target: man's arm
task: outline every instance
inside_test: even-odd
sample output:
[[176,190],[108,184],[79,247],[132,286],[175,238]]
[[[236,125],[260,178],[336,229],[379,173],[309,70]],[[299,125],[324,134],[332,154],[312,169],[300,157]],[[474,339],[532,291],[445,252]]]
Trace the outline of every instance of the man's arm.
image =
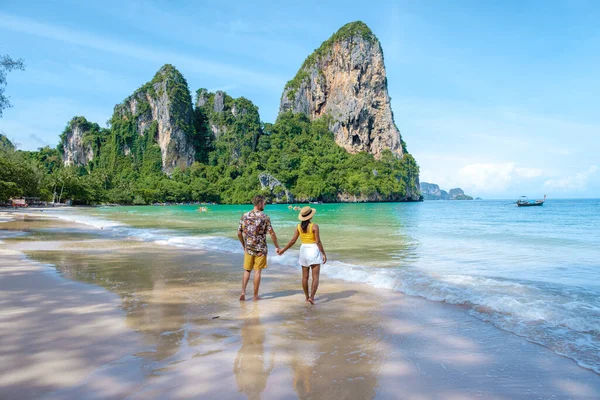
[[238,237],[241,243],[244,250],[245,252],[245,243],[242,231],[239,231],[238,229]]
[[240,241],[245,252],[245,246],[246,248],[245,241],[243,236],[244,222],[244,218],[242,215],[238,228],[238,232],[237,234]]
[[274,230],[271,228],[269,231],[271,238],[276,248],[279,249],[280,247],[279,248],[277,237]]
[[279,248],[277,237],[273,228],[269,217],[267,215],[266,223],[266,227],[276,248],[279,252],[280,246]]

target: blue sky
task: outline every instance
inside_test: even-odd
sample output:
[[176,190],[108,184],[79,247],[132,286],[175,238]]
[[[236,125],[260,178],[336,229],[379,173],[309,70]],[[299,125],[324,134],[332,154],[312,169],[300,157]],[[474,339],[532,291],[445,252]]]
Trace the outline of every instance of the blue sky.
[[26,59],[27,70],[9,73],[7,92],[15,106],[5,111],[0,123],[0,130],[26,150],[58,144],[58,136],[72,116],[81,115],[104,126],[115,106],[145,82],[165,63],[172,63],[184,74],[192,92],[202,87],[249,98],[259,106],[263,121],[274,122],[283,85],[295,74],[305,57],[345,23],[357,20],[365,21],[380,39],[384,52],[395,120],[410,151],[421,166],[421,181],[437,183],[444,189],[461,186],[467,193],[486,198],[513,198],[519,195],[559,197],[600,197],[600,27],[600,3],[593,1],[371,1],[305,1],[286,4],[282,2],[142,1],[0,1],[0,53]]

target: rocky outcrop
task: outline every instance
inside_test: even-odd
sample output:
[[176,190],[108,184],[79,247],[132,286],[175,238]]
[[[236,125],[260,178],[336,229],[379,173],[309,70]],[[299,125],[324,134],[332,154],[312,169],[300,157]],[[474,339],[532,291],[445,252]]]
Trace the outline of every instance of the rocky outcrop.
[[0,151],[14,151],[15,148],[14,145],[5,135],[1,134],[0,135]]
[[[142,136],[148,132],[154,121],[158,124],[155,139],[160,147],[162,158],[162,171],[169,174],[177,167],[186,167],[192,164],[195,158],[195,150],[193,144],[194,135],[192,102],[186,80],[173,66],[167,64],[161,68],[150,82],[144,85],[122,103],[115,107],[113,119],[128,121],[133,120],[138,134]],[[125,152],[125,145],[121,151]]]
[[380,159],[383,149],[390,149],[396,156],[401,157],[405,151],[399,131],[395,124],[387,88],[387,81],[382,49],[378,40],[368,27],[363,22],[353,22],[344,26],[307,58],[295,77],[286,84],[280,103],[280,113],[289,111],[306,114],[311,120],[327,116],[329,120],[329,129],[334,133],[336,142],[350,153],[365,151]]
[[64,166],[87,166],[89,162],[93,160],[94,156],[94,152],[92,147],[94,136],[98,135],[100,131],[99,125],[88,121],[83,117],[74,117],[68,124],[61,136],[61,141],[59,147],[62,157]]
[[448,194],[450,198],[450,199],[454,199],[458,197],[459,196],[463,196],[465,195],[463,190],[459,188],[454,188],[449,190]]
[[422,200],[419,196],[413,197],[409,197],[398,194],[386,195],[375,194],[367,195],[351,195],[347,193],[338,193],[336,201],[342,203],[370,202],[417,202]]
[[199,89],[196,93],[195,127],[201,142],[200,148],[210,148],[217,146],[228,149],[226,153],[232,162],[236,162],[242,155],[242,148],[249,148],[255,151],[259,139],[262,134],[262,128],[257,106],[244,97],[234,98],[222,91],[211,93],[204,89]]
[[[196,114],[199,119],[206,121],[214,139],[218,139],[223,133],[232,132],[236,124],[242,123],[260,125],[260,118],[257,107],[249,100],[243,97],[234,98],[222,91],[218,91],[211,93],[203,88],[196,91]],[[241,119],[246,116],[250,116],[244,121]],[[195,127],[200,131],[204,127]]]
[[470,196],[465,194],[463,190],[460,188],[453,188],[455,189],[450,189],[448,193],[450,200],[473,200],[473,197]]
[[449,200],[448,192],[441,190],[437,184],[435,184],[424,182],[420,182],[420,186],[421,194],[425,200]]
[[448,192],[441,190],[437,184],[434,184],[425,182],[421,182],[420,185],[421,193],[425,201],[426,200],[473,200],[472,196],[465,195],[463,190],[459,188],[453,188]]
[[280,203],[283,202],[294,202],[294,198],[292,194],[288,190],[283,183],[270,174],[266,173],[261,173],[258,177],[261,186],[261,190],[269,189],[271,196],[275,198],[276,202]]

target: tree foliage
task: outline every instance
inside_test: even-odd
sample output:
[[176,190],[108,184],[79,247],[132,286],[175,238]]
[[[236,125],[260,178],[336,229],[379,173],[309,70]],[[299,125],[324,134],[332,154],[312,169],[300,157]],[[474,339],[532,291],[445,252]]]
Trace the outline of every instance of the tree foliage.
[[[417,193],[418,165],[408,152],[400,159],[386,150],[378,161],[369,153],[350,154],[335,143],[334,136],[328,129],[328,116],[311,122],[304,114],[282,113],[275,123],[261,123],[257,106],[244,97],[234,98],[222,92],[210,93],[203,89],[197,91],[197,105],[193,113],[193,121],[188,121],[190,113],[171,115],[182,127],[195,147],[197,161],[187,168],[175,168],[170,175],[164,175],[161,149],[158,140],[158,123],[152,116],[147,96],[160,95],[157,91],[167,90],[170,100],[192,105],[186,81],[172,66],[167,65],[160,70],[152,81],[142,87],[125,101],[136,101],[136,107],[117,106],[109,128],[104,128],[81,117],[75,117],[68,124],[56,149],[46,147],[34,152],[15,151],[11,149],[0,150],[0,201],[15,196],[39,196],[46,200],[54,198],[69,199],[76,204],[116,203],[121,204],[150,204],[158,202],[177,202],[206,201],[225,203],[248,203],[255,194],[262,193],[275,199],[285,189],[299,201],[386,201],[405,200],[408,195]],[[64,166],[62,161],[68,137],[76,127],[82,135],[82,144],[92,149],[93,157],[87,165]],[[261,189],[259,175],[271,174],[284,185],[271,190]],[[356,35],[362,24],[348,26],[348,32]],[[158,78],[169,75],[167,83]]]
[[25,65],[23,59],[12,59],[9,55],[3,54],[5,55],[0,55],[0,116],[2,118],[3,110],[12,106],[8,98],[5,94],[5,90],[7,83],[7,73],[13,70],[25,70]]

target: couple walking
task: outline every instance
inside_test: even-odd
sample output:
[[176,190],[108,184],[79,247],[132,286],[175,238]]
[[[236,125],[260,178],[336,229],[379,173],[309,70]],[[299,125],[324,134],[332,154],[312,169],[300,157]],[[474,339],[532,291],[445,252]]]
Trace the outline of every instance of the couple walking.
[[[261,300],[258,295],[262,270],[267,267],[267,251],[266,234],[269,233],[277,250],[277,255],[282,255],[300,239],[302,244],[300,250],[299,263],[302,267],[302,285],[307,302],[314,305],[315,294],[318,288],[321,264],[326,264],[327,258],[320,237],[320,232],[317,224],[312,223],[312,219],[317,211],[307,206],[301,209],[298,217],[301,222],[295,229],[292,239],[284,248],[280,248],[275,232],[272,227],[270,219],[264,212],[265,196],[257,195],[252,200],[254,209],[242,215],[238,229],[238,237],[244,249],[244,272],[240,300],[245,300],[246,289],[252,271],[254,271],[254,300]],[[309,275],[312,270],[312,283],[310,293],[308,288]]]

